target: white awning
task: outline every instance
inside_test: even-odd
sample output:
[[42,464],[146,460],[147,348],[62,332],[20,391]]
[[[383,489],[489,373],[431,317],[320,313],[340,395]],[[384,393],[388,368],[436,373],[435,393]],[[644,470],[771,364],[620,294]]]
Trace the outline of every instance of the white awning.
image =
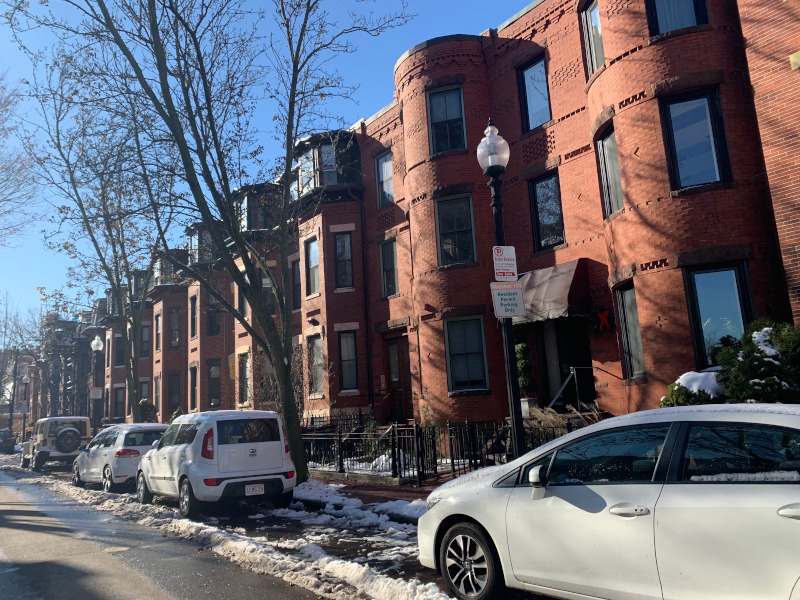
[[[526,311],[526,316],[512,318],[514,323],[538,322],[570,315],[571,298],[576,272],[582,259],[552,266],[527,273],[518,279],[523,285],[523,298]],[[578,293],[581,306],[588,298],[588,290],[585,285],[578,285],[581,289]],[[585,263],[578,278],[587,281]],[[572,301],[573,308],[576,303]]]

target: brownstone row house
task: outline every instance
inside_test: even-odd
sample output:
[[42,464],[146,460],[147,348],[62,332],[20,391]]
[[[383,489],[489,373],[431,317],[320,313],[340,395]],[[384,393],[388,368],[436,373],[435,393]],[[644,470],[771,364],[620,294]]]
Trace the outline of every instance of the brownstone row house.
[[[711,366],[710,349],[724,335],[740,336],[750,320],[763,317],[800,322],[800,181],[797,177],[800,148],[800,17],[794,4],[763,0],[592,0],[535,0],[498,27],[477,35],[452,35],[420,42],[394,64],[395,96],[386,107],[345,131],[321,132],[297,146],[297,198],[310,208],[303,214],[285,292],[292,297],[296,345],[303,355],[305,418],[312,420],[362,411],[382,421],[499,420],[509,415],[501,334],[491,301],[493,226],[490,193],[474,153],[490,118],[511,148],[502,190],[506,243],[514,246],[525,289],[527,316],[515,319],[515,336],[531,366],[524,392],[540,406],[597,400],[601,409],[614,414],[655,407],[671,382],[684,372]],[[151,331],[140,339],[150,344],[150,377],[140,376],[163,421],[179,406],[185,411],[254,406],[270,401],[257,381],[258,353],[248,335],[226,313],[218,311],[197,284],[188,284],[166,268],[153,281]],[[113,370],[114,337],[108,333],[104,409],[109,420],[125,419],[127,408]],[[202,228],[188,230],[190,261],[214,263],[202,254]],[[247,230],[269,229],[258,213],[245,209]],[[220,287],[236,302],[236,290],[228,283]]]

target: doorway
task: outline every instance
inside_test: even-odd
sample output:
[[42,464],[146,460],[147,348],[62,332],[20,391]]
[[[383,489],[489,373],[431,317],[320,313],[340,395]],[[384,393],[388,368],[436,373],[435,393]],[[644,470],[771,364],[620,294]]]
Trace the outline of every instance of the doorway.
[[388,385],[389,414],[391,422],[405,422],[413,418],[411,386],[410,358],[408,340],[406,336],[401,336],[385,340],[385,367],[384,371],[387,375]]
[[577,407],[578,395],[581,403],[591,402],[596,398],[589,337],[585,319],[578,317],[563,317],[544,321],[537,324],[536,333],[538,344],[539,363],[542,394],[546,401],[543,405],[548,406],[569,376],[571,367],[576,367],[577,391],[574,381],[570,381],[553,407],[559,411],[569,406]]

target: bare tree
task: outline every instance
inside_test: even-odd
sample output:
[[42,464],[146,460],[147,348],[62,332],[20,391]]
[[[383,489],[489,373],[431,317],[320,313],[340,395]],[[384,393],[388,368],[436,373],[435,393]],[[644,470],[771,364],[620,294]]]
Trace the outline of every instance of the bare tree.
[[[104,0],[74,0],[58,3],[78,12],[80,25],[74,15],[62,19],[43,7],[11,2],[5,18],[16,32],[42,25],[61,38],[70,56],[114,56],[102,63],[106,87],[94,95],[128,94],[138,113],[148,118],[162,141],[172,147],[194,219],[203,223],[222,267],[250,306],[251,318],[247,320],[201,272],[186,264],[175,265],[202,283],[221,306],[232,313],[261,349],[272,367],[299,481],[307,478],[307,464],[300,431],[300,420],[292,383],[292,339],[289,258],[296,235],[297,203],[292,200],[296,142],[310,132],[330,129],[335,121],[326,116],[325,105],[327,98],[351,95],[351,90],[331,65],[337,55],[354,51],[352,38],[359,34],[376,36],[409,20],[405,0],[398,0],[398,11],[384,16],[354,12],[340,13],[330,0],[272,0],[272,14],[266,19],[247,10],[244,0],[123,0],[111,4]],[[255,116],[264,92],[274,108],[275,136],[283,150],[268,178],[279,183],[272,212],[276,217],[269,244],[257,243],[241,228],[238,189],[266,177],[260,161],[261,148]],[[156,209],[156,225],[162,245],[169,246],[172,232]],[[262,277],[270,280],[276,313],[262,291]],[[155,209],[159,203],[157,193],[142,181]],[[264,23],[275,23],[271,36],[263,39]],[[265,263],[268,255],[278,263],[274,273]]]
[[0,73],[0,246],[4,246],[13,235],[19,232],[30,219],[30,212],[28,205],[35,192],[34,183],[29,174],[29,164],[23,152],[14,149],[11,141],[17,129],[14,120],[14,112],[19,100],[18,92],[9,85],[4,74]]

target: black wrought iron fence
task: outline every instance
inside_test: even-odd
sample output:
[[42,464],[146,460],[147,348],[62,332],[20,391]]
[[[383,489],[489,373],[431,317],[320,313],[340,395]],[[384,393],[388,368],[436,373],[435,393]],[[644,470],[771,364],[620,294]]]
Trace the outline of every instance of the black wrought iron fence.
[[[447,427],[392,424],[371,432],[344,430],[341,426],[335,430],[306,431],[302,434],[310,468],[342,472],[381,475],[420,483],[447,471],[455,476],[486,466],[505,463],[510,459],[508,442],[509,428],[504,422],[478,422],[466,421],[462,423],[448,423]],[[526,427],[526,440],[529,449],[537,447],[570,431],[572,427]]]

